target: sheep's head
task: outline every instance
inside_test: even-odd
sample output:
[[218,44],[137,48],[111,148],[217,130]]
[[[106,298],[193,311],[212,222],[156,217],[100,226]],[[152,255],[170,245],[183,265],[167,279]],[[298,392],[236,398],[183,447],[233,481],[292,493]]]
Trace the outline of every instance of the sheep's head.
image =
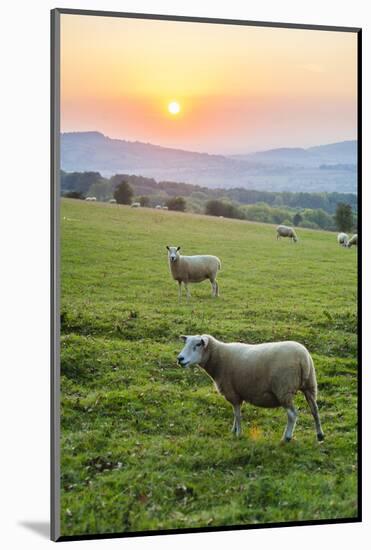
[[181,337],[185,344],[182,350],[179,354],[177,358],[179,364],[184,367],[188,367],[192,365],[198,364],[202,364],[204,360],[206,355],[209,342],[209,337],[206,335],[197,335],[193,336],[181,336]]
[[166,246],[166,247],[168,251],[168,257],[170,262],[175,262],[179,257],[179,251],[181,247],[180,246],[176,247]]

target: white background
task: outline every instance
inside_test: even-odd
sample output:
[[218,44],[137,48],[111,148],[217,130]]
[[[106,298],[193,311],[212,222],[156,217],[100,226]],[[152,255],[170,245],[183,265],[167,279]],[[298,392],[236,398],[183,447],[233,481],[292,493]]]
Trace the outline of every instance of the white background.
[[[49,9],[63,7],[187,15],[314,24],[363,27],[364,124],[363,133],[365,157],[370,149],[370,69],[366,70],[366,63],[371,66],[369,57],[370,41],[368,29],[371,22],[366,0],[261,0],[253,2],[196,0],[150,1],[83,0],[57,3],[47,0],[10,2],[1,6],[0,133],[2,155],[0,185],[0,307],[1,325],[0,366],[1,370],[0,497],[0,543],[3,548],[42,548],[53,543],[48,540],[49,502],[49,43]],[[364,408],[363,413],[364,435],[364,524],[271,529],[221,533],[182,535],[94,541],[72,542],[69,547],[88,548],[124,546],[131,549],[187,548],[190,544],[195,548],[211,545],[219,547],[233,544],[263,548],[274,545],[275,549],[290,548],[299,545],[303,549],[336,545],[338,550],[356,546],[363,550],[370,535],[370,401],[367,391],[370,387],[370,348],[367,337],[370,332],[370,292],[365,283],[370,277],[370,256],[364,247],[364,339],[363,380]],[[363,178],[364,243],[370,243],[370,222],[366,214],[371,204],[369,163],[365,160]]]

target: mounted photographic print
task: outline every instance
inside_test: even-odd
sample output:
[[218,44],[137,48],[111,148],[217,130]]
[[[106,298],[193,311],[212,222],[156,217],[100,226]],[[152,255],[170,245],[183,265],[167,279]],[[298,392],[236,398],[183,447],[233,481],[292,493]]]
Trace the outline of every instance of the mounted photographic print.
[[360,276],[359,236],[361,193],[360,69],[361,30],[353,28],[56,9],[52,17],[52,539],[66,540],[360,521],[360,341],[358,336]]

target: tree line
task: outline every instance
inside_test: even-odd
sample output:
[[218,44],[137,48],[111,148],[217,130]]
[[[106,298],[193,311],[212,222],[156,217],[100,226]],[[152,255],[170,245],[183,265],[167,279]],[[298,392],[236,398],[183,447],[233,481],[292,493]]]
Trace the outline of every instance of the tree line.
[[321,209],[330,214],[334,214],[338,203],[349,204],[353,210],[357,211],[357,196],[351,193],[323,192],[314,193],[308,192],[283,192],[265,191],[241,188],[222,188],[212,189],[187,183],[166,181],[157,182],[155,179],[142,176],[125,174],[117,174],[109,178],[105,178],[98,172],[76,172],[68,173],[61,170],[61,186],[62,194],[75,191],[85,196],[90,195],[96,196],[98,200],[108,200],[113,197],[113,192],[117,185],[123,181],[129,183],[133,190],[135,196],[148,196],[151,204],[180,196],[186,198],[190,208],[197,212],[197,205],[205,204],[207,200],[215,199],[226,200],[247,205],[262,203],[275,207],[286,207],[298,209]]
[[209,215],[241,219],[266,223],[294,225],[316,229],[351,231],[357,224],[356,210],[357,204],[357,195],[340,193],[274,192],[251,190],[242,188],[222,189],[211,189],[189,184],[174,182],[157,182],[152,178],[134,175],[117,174],[109,178],[105,178],[98,172],[78,172],[68,173],[61,170],[61,189],[64,196],[82,199],[89,195],[94,196],[99,200],[106,201],[114,197],[119,204],[130,204],[135,200],[145,207],[155,206],[159,204],[171,210],[205,213]]

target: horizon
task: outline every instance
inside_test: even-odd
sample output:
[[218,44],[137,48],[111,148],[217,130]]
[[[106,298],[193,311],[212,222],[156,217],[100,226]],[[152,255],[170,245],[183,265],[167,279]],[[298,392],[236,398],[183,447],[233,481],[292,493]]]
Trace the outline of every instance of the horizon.
[[63,133],[94,131],[98,126],[102,133],[112,139],[150,143],[169,148],[226,155],[246,154],[277,148],[308,148],[313,146],[357,139],[357,38],[355,33],[251,26],[134,19],[63,14],[61,18],[61,128]]
[[343,139],[338,141],[326,143],[314,143],[306,147],[285,145],[278,146],[278,147],[263,149],[256,149],[248,151],[244,153],[215,153],[205,150],[199,151],[181,148],[182,147],[165,146],[158,143],[146,142],[139,140],[130,140],[124,137],[113,137],[106,134],[100,130],[74,130],[70,131],[61,131],[61,135],[66,134],[99,134],[108,139],[122,141],[129,143],[139,143],[147,145],[169,149],[173,149],[190,153],[203,154],[214,156],[223,156],[227,157],[234,156],[241,156],[259,153],[266,153],[275,150],[293,150],[291,149],[307,150],[316,147],[320,147],[334,145],[349,142],[358,142],[357,138],[353,139]]

